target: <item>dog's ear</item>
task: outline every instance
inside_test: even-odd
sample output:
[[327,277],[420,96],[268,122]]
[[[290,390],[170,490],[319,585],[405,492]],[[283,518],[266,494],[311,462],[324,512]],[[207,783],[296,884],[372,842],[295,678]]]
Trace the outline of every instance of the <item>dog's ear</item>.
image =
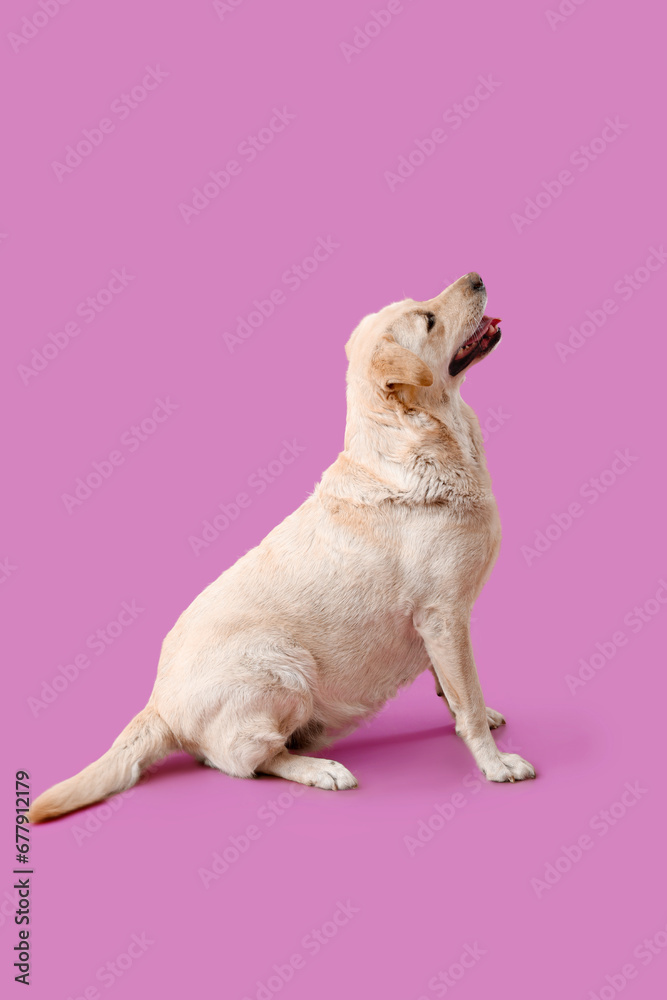
[[353,331],[353,332],[345,345],[345,351],[348,362],[351,358],[351,352],[354,339],[358,328]]
[[376,314],[370,314],[363,318],[351,334],[345,346],[345,352],[349,362],[350,361],[355,343],[358,339],[361,329],[369,326],[375,318]]
[[388,335],[381,342],[376,349],[371,360],[371,376],[379,382],[383,389],[389,390],[396,385],[429,386],[433,385],[434,377],[432,371],[424,361],[415,354],[397,343],[392,336]]

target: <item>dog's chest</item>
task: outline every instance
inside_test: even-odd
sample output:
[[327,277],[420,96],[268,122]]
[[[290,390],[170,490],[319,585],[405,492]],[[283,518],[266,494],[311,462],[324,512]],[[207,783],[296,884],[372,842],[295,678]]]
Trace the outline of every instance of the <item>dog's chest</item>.
[[464,591],[476,598],[493,567],[500,547],[501,533],[500,520],[493,495],[489,494],[488,499],[468,513],[458,511],[454,513],[446,506],[434,505],[410,512],[406,517],[401,534],[401,563],[407,589],[410,593],[410,599],[418,604],[431,603],[440,595],[444,599]]

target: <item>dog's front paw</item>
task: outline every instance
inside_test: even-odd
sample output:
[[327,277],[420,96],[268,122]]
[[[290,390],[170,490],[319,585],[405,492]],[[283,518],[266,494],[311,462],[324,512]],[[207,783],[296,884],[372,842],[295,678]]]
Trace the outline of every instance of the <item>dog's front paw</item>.
[[502,725],[506,724],[506,720],[502,714],[487,706],[486,709],[487,720],[490,728],[493,729],[497,728]]
[[537,775],[531,764],[517,754],[498,752],[498,756],[487,763],[481,769],[489,781],[501,782],[513,782],[533,778]]

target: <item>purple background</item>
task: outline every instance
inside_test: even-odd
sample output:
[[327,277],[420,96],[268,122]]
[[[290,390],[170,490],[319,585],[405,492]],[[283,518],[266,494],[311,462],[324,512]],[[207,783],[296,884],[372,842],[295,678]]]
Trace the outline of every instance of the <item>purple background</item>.
[[[332,752],[359,778],[360,789],[339,796],[273,779],[237,781],[174,756],[128,797],[31,830],[33,998],[188,996],[235,998],[377,996],[393,1000],[447,995],[446,972],[457,997],[656,997],[667,966],[667,912],[656,890],[663,870],[664,643],[667,564],[658,533],[664,519],[663,344],[658,322],[665,271],[653,252],[667,237],[663,216],[663,10],[648,2],[564,4],[560,22],[536,3],[402,4],[386,26],[356,34],[386,3],[239,2],[235,5],[71,2],[43,21],[38,3],[7,0],[2,10],[5,168],[0,229],[6,357],[3,365],[5,518],[0,594],[5,618],[4,843],[0,927],[3,981],[13,985],[13,772],[28,769],[34,796],[99,756],[149,697],[162,638],[195,595],[301,502],[343,445],[345,343],[361,316],[405,295],[427,299],[468,269],[480,270],[490,291],[488,311],[503,318],[504,343],[467,381],[463,393],[480,416],[504,530],[502,555],[474,613],[474,642],[487,702],[509,719],[500,736],[537,766],[537,782],[482,786],[428,675]],[[242,167],[222,192],[186,223],[180,207],[232,158]],[[252,503],[197,556],[189,540],[241,491]],[[277,287],[285,298],[249,337],[229,350],[224,337]],[[115,450],[124,461],[69,514],[62,498]],[[60,180],[53,166],[106,117],[115,126]],[[237,147],[271,122],[275,107],[295,116],[250,163]],[[76,309],[123,269],[133,278],[90,323]],[[143,610],[101,654],[86,643],[132,600]],[[279,457],[285,440],[305,449],[260,494],[247,480]],[[252,824],[260,834],[206,889],[201,875]],[[295,290],[282,277],[311,254],[320,237],[338,245]],[[110,110],[145,77],[148,66],[167,74],[135,109]],[[136,446],[131,428],[150,417],[158,398],[178,407]],[[36,372],[43,345],[77,319],[81,332]],[[127,951],[133,933],[152,941],[136,958],[96,974]],[[53,680],[86,651],[90,662],[67,685]],[[269,978],[296,953],[304,960],[287,983]],[[436,129],[447,137],[426,156],[413,152]],[[570,863],[562,852],[586,835],[591,847]],[[568,682],[597,653],[585,684]],[[493,80],[482,101],[473,97],[481,76]],[[571,181],[555,196],[554,180],[566,169]],[[325,926],[317,955],[308,934]],[[600,143],[607,118],[622,124]],[[640,788],[620,806],[627,782]],[[343,919],[338,901],[359,911]]]

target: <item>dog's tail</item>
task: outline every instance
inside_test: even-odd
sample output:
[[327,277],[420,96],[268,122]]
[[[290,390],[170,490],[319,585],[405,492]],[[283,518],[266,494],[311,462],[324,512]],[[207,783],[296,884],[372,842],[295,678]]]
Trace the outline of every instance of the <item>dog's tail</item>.
[[178,748],[177,741],[170,729],[152,706],[148,705],[133,719],[103,756],[76,775],[54,786],[42,794],[31,804],[28,816],[32,824],[73,811],[127,789],[135,784],[146,767]]

